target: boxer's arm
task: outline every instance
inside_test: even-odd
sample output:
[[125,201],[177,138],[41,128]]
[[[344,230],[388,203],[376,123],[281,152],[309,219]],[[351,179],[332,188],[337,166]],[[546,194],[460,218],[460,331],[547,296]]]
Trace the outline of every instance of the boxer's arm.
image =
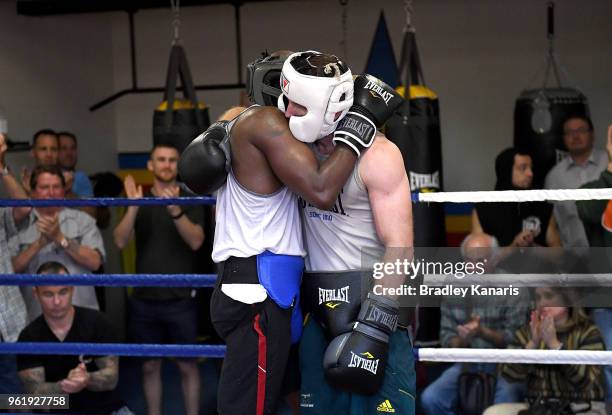
[[[413,228],[411,196],[409,182],[405,170],[403,158],[396,145],[380,135],[372,147],[365,153],[360,164],[360,174],[368,192],[378,237],[386,248],[383,261],[395,263],[396,259],[412,261],[413,255]],[[404,275],[388,275],[379,280],[383,287],[398,287],[404,283]]]
[[347,146],[337,145],[331,155],[320,165],[311,149],[307,145],[293,137],[289,129],[288,121],[280,111],[274,109],[262,110],[253,121],[258,125],[250,127],[255,135],[253,143],[265,156],[273,172],[281,182],[315,206],[326,210],[332,207],[337,197],[352,171],[357,158],[355,152]]

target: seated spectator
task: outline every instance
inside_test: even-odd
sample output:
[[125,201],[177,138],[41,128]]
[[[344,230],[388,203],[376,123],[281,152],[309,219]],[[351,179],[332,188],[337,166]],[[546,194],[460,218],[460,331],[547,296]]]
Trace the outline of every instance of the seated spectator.
[[[606,169],[608,159],[604,151],[594,148],[594,134],[592,121],[587,116],[571,116],[563,123],[563,141],[568,152],[568,156],[555,165],[546,176],[545,189],[576,189],[588,182],[596,180],[602,171]],[[558,201],[554,205],[554,216],[558,226],[563,247],[572,248],[589,246],[586,233],[577,211],[575,201]]]
[[[0,285],[0,342],[14,342],[26,323],[26,310],[21,293],[18,286],[10,286]],[[0,273],[9,274],[13,273],[7,242],[9,238],[17,232],[16,224],[20,223],[29,213],[32,208],[0,208]],[[22,389],[17,376],[15,356],[10,354],[0,354],[0,394],[9,394],[22,393]],[[27,195],[10,171],[5,162],[5,155],[8,149],[5,135],[0,132],[0,182],[7,191],[9,197],[15,199],[25,199]]]
[[[477,203],[472,213],[472,233],[486,233],[495,237],[501,246],[520,247],[542,246],[557,247],[561,245],[558,229],[552,213],[552,206],[545,202],[496,202],[494,203]],[[508,148],[498,155],[495,162],[495,168],[497,180],[495,190],[527,190],[532,188],[533,174],[531,157],[513,148]]]
[[[131,413],[116,395],[115,389],[118,381],[119,363],[117,356],[97,356],[89,358],[75,355],[18,355],[17,362],[20,378],[27,394],[69,394],[70,413],[105,415],[126,415]],[[95,310],[72,306],[73,286],[39,286],[32,289],[37,300],[41,304],[42,315],[29,324],[19,335],[18,342],[35,342],[64,343],[79,342],[92,343],[110,343],[118,341],[112,326],[101,313]],[[68,274],[68,269],[58,262],[48,262],[41,265],[37,273],[42,274]]]
[[[606,414],[602,400],[604,396],[601,368],[599,366],[562,364],[556,365],[502,364],[500,370],[504,378],[511,382],[527,382],[527,396],[531,403],[507,403],[490,407],[485,411],[484,415],[513,415],[530,406],[541,408],[541,413],[572,414],[580,408],[586,408],[591,402],[591,409],[580,414]],[[555,287],[541,287],[535,289],[536,310],[531,313],[530,322],[518,329],[510,348],[561,350],[603,350],[604,346],[599,330],[589,319],[582,308],[576,306],[576,293],[571,289]],[[554,412],[542,412],[546,407]],[[579,405],[585,401],[586,405]]]
[[[526,298],[522,296],[500,298],[496,296],[475,296],[469,299],[443,300],[441,307],[440,342],[442,347],[461,348],[504,348],[511,339],[514,332],[526,319]],[[457,414],[458,390],[458,379],[463,371],[496,373],[496,363],[474,364],[455,363],[425,389],[422,395],[421,404],[427,415],[436,415]],[[494,272],[493,266],[494,262],[493,258],[497,244],[494,238],[486,234],[469,234],[463,244],[462,250],[467,261],[486,263],[486,273]],[[513,402],[521,395],[520,386],[512,385],[498,378],[496,385],[494,402]],[[467,302],[471,303],[466,307]]]
[[[56,261],[65,264],[71,274],[91,273],[99,268],[103,262],[105,254],[102,238],[93,218],[78,210],[61,207],[37,207],[30,212],[27,226],[9,240],[9,248],[15,273],[34,273],[43,262]],[[38,166],[31,174],[32,199],[39,200],[64,198],[65,179],[57,166]],[[74,305],[99,309],[93,286],[77,286],[74,290]],[[29,322],[40,314],[39,303],[33,300],[31,289],[22,286],[22,292],[28,308]]]
[[[583,223],[591,247],[599,247],[612,248],[612,201],[598,200],[585,200],[576,202],[579,215]],[[612,304],[608,304],[609,308],[597,308],[592,310],[593,319],[603,335],[607,350],[612,350]],[[612,125],[609,125],[606,149],[608,162],[607,169],[602,172],[599,179],[585,184],[582,188],[612,188]],[[612,366],[606,366],[604,370],[607,388],[607,401],[612,401]],[[604,273],[612,267],[612,256],[607,252],[603,254],[608,259],[601,265]],[[589,263],[592,268],[596,264]]]

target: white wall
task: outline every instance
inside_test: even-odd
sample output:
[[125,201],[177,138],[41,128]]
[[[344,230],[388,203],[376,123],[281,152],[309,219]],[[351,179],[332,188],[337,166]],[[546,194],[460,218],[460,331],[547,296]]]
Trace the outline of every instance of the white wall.
[[[116,145],[113,109],[109,107],[91,114],[88,109],[93,102],[113,88],[112,72],[106,68],[112,60],[110,14],[67,15],[44,18],[17,16],[14,2],[0,2],[0,105],[4,107],[8,115],[9,135],[17,141],[30,141],[34,132],[42,128],[73,131],[79,139],[79,167],[90,173],[116,169]],[[28,154],[9,154],[9,161],[14,160],[13,165],[31,161]]]
[[[17,16],[14,2],[0,2],[0,104],[6,111],[8,118],[9,136],[16,141],[30,141],[34,132],[42,128],[73,131],[79,139],[79,168],[89,173],[117,169],[116,133],[114,109],[110,106],[93,113],[89,112],[88,107],[113,90],[111,26],[110,14],[92,14],[57,16],[44,18]],[[33,162],[28,152],[8,153],[7,162],[16,171]],[[119,272],[118,257],[111,244],[107,243],[107,272]],[[106,230],[104,237],[107,242],[113,240]]]
[[[81,149],[80,157],[86,170],[95,171],[115,167],[116,151],[146,151],[150,148],[152,111],[161,99],[161,94],[129,95],[92,114],[87,111],[89,106],[112,93],[131,86],[128,26],[127,14],[122,12],[32,18],[15,16],[14,5],[0,2],[2,44],[0,48],[0,79],[3,91],[0,101],[9,111],[11,131],[28,139],[37,127],[72,128],[89,147]],[[512,116],[515,99],[543,65],[546,51],[546,1],[522,0],[414,0],[415,14],[413,18],[428,85],[439,94],[441,107],[445,190],[481,190],[493,187],[493,161],[496,154],[512,142]],[[605,0],[556,0],[556,52],[575,83],[589,98],[599,148],[603,147],[607,122],[612,122],[612,25],[612,2]],[[313,48],[342,55],[342,8],[336,0],[247,3],[241,8],[243,65],[256,58],[262,50]],[[181,33],[196,84],[237,83],[233,7],[226,5],[182,8]],[[402,0],[348,0],[348,62],[356,72],[364,70],[380,9],[384,9],[398,59],[405,16]],[[140,10],[135,16],[139,87],[161,86],[164,82],[171,35],[169,9]],[[199,91],[199,98],[210,106],[212,118],[239,101],[239,91]]]

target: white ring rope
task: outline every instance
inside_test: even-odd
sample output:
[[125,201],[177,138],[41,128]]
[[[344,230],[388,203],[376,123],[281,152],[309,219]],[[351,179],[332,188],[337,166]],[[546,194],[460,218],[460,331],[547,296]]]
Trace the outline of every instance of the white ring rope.
[[441,202],[462,203],[469,202],[473,203],[488,202],[514,202],[543,201],[608,200],[612,199],[612,188],[605,188],[601,189],[586,189],[530,190],[508,191],[480,191],[458,192],[442,192],[418,193],[418,200],[421,202]]
[[612,351],[568,350],[537,350],[515,349],[482,349],[440,348],[418,348],[418,361],[446,362],[507,363],[540,364],[571,364],[594,365],[612,365]]

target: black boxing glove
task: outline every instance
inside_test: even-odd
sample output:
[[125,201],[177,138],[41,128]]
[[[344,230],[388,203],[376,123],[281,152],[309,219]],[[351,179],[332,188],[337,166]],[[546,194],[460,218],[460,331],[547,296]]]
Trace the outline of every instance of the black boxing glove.
[[379,390],[383,382],[385,369],[387,363],[389,336],[397,327],[399,308],[397,301],[381,296],[370,293],[362,305],[359,315],[352,331],[341,335],[332,340],[326,350],[323,363],[326,380],[333,386],[354,393],[369,395],[374,394]]
[[191,190],[197,194],[209,194],[215,191],[224,184],[231,166],[230,139],[229,133],[226,127],[228,122],[226,121],[214,122],[204,133],[194,139],[185,149],[181,155],[178,165],[178,171],[180,178],[187,186]]
[[330,340],[339,335],[351,331],[359,313],[359,306],[361,293],[360,286],[349,281],[340,279],[319,278],[318,275],[307,274],[302,280],[302,285],[300,289],[302,294],[302,300],[305,311],[309,312],[325,331],[326,338]]
[[339,123],[334,133],[333,142],[346,144],[360,156],[362,150],[371,146],[377,131],[388,120],[403,101],[402,97],[392,88],[382,81],[370,75],[366,74],[357,76],[354,81],[353,104],[346,115]]

